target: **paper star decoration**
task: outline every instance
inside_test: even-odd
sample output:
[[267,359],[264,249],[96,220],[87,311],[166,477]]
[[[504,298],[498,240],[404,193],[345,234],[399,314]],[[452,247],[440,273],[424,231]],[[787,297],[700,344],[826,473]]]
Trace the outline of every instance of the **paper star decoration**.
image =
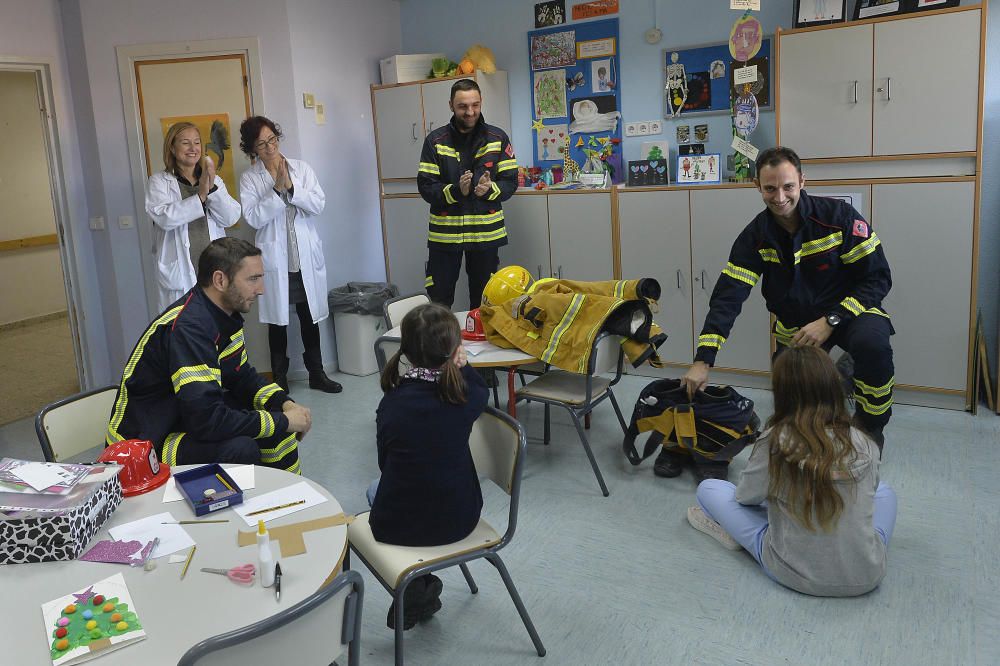
[[81,593],[80,594],[74,593],[73,594],[79,604],[86,605],[89,601],[95,594],[92,589],[94,587],[91,585],[88,589]]
[[582,137],[578,137],[578,140],[576,144],[576,147],[580,147],[584,146],[584,141]]
[[537,131],[541,131],[545,128],[543,122],[541,119],[537,119],[532,122],[531,129]]

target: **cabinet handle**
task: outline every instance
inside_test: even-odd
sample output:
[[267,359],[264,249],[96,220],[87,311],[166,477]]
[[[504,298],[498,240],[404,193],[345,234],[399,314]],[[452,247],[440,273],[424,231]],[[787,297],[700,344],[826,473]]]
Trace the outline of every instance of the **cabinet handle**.
[[887,80],[887,91],[886,89],[887,97],[887,101],[891,101],[891,77],[888,77]]
[[681,270],[677,269],[676,273],[676,277],[677,289],[680,290],[681,288]]
[[412,137],[414,141],[418,141],[418,137],[416,135],[416,130],[417,124],[415,121],[412,125]]
[[428,128],[428,132],[432,131],[433,129],[434,124],[433,121],[431,121]]
[[536,274],[541,280],[542,272],[542,267],[540,263],[537,268],[537,272]]
[[562,279],[562,267],[560,264],[557,268],[557,277],[560,279]]
[[701,286],[704,291],[706,288],[706,274],[704,269],[702,269],[701,272]]
[[856,104],[858,103],[858,81],[854,79],[853,84],[853,103]]

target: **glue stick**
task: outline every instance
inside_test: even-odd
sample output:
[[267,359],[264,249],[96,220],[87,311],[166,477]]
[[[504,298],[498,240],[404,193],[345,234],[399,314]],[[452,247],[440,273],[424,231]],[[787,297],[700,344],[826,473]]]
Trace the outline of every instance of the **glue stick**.
[[261,583],[263,587],[270,587],[274,584],[275,572],[275,562],[270,548],[269,535],[265,527],[263,520],[259,520],[257,536],[259,570]]

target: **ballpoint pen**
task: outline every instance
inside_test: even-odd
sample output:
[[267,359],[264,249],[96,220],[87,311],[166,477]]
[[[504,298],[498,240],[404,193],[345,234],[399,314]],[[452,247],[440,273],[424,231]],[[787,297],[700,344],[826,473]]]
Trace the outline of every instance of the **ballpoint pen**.
[[274,587],[275,589],[276,601],[280,601],[280,596],[281,578],[282,574],[280,564],[280,562],[275,564],[274,579]]

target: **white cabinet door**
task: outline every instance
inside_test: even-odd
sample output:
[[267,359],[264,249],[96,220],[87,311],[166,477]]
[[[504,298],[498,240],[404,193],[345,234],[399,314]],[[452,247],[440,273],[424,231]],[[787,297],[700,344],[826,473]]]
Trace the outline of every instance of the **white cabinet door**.
[[978,133],[980,36],[980,10],[975,10],[880,23],[875,26],[874,154],[885,155],[976,150]]
[[418,197],[410,198],[384,199],[384,225],[388,258],[387,272],[390,282],[397,285],[401,294],[423,293],[427,251],[428,204]]
[[[780,88],[779,139],[782,144],[791,147],[803,158],[866,156],[871,154],[872,136],[871,122],[872,94],[872,25],[863,25],[844,28],[807,32],[782,36],[780,43],[779,82]],[[920,107],[927,112],[932,108],[931,94]],[[950,58],[941,57],[943,61],[950,62]]]
[[380,172],[381,178],[416,178],[424,135],[419,85],[391,87],[375,91],[376,131]]
[[503,208],[509,244],[499,249],[500,266],[517,265],[524,267],[537,279],[551,276],[551,270],[548,217],[547,196],[530,194],[516,194],[503,203]]
[[566,279],[594,281],[610,280],[614,277],[611,220],[611,196],[607,191],[593,193],[552,195],[548,197],[550,242],[553,272],[559,277]]
[[662,360],[675,363],[690,363],[694,355],[691,312],[690,224],[689,196],[687,191],[651,191],[647,192],[623,192],[619,198],[620,243],[622,274],[623,279],[654,278],[660,283],[659,312],[653,317],[668,335],[667,341],[658,349]]
[[422,92],[425,128],[428,133],[450,122],[452,115],[449,104],[450,98],[450,90],[455,80],[446,80],[420,84],[420,88]]
[[966,390],[970,306],[972,279],[974,182],[952,182],[947,183],[886,184],[873,186],[872,218],[873,228],[881,241],[892,272],[893,286],[883,304],[891,317],[896,334],[892,339],[896,384]]
[[[764,207],[759,192],[751,188],[691,190],[691,254],[692,258],[694,331],[696,337],[700,332],[709,309],[710,296],[728,259],[732,244],[743,229]],[[753,290],[717,358],[716,366],[720,368],[766,371],[770,369],[770,319],[758,284]]]

